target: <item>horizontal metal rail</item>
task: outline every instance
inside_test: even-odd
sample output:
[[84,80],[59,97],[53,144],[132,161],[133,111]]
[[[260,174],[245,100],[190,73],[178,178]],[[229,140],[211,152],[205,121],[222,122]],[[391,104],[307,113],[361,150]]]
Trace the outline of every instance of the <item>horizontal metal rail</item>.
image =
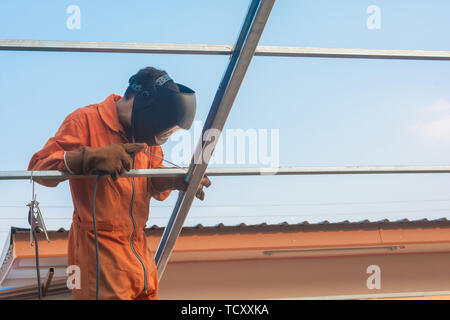
[[[324,175],[367,174],[418,174],[441,173],[450,173],[450,166],[346,166],[342,167],[298,167],[264,168],[210,168],[206,169],[206,175],[211,177],[224,176],[251,176],[290,175]],[[24,171],[0,171],[0,180],[59,180],[87,178],[92,178],[96,176],[82,175],[74,175],[64,172],[52,170],[46,171]],[[120,177],[124,178],[131,177],[169,177],[185,175],[186,170],[178,168],[160,168],[156,169],[135,169],[124,173]]]
[[115,42],[94,42],[72,41],[38,40],[0,40],[0,50],[25,51],[45,51],[68,52],[96,52],[119,53],[144,53],[167,54],[191,54],[214,55],[230,55],[233,50],[233,45],[190,44],[151,43]]
[[[234,45],[206,44],[186,44],[152,43],[116,42],[93,42],[71,41],[41,40],[0,40],[0,50],[17,51],[43,51],[66,52],[92,52],[115,53],[138,53],[171,54],[214,55],[231,55],[234,49]],[[375,59],[393,59],[416,60],[450,60],[450,51],[438,50],[400,50],[378,49],[337,48],[304,47],[292,46],[257,46],[254,56],[291,57],[348,58]]]
[[450,60],[450,51],[409,50],[370,49],[334,48],[302,47],[298,47],[286,46],[282,47],[278,46],[260,46],[256,49],[255,56],[289,57],[302,57],[325,58],[350,58],[373,59],[388,59],[411,60]]

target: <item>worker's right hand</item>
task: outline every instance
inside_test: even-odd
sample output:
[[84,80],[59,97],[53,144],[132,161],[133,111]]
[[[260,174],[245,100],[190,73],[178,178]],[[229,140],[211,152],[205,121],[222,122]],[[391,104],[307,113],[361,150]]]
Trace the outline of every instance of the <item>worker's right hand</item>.
[[94,173],[107,174],[111,175],[112,179],[116,180],[125,170],[129,171],[131,169],[132,161],[130,154],[137,152],[145,148],[145,143],[128,143],[124,144],[115,144],[102,147],[90,147],[84,146],[72,151],[65,152],[65,158],[66,164],[69,170],[76,174],[82,174],[89,175]]
[[[174,190],[187,191],[188,185],[186,181],[186,175],[170,177],[152,177],[151,180],[152,184],[156,191],[161,192],[168,190]],[[204,176],[201,181],[196,193],[197,198],[203,201],[205,196],[203,189],[203,186],[207,188],[211,186],[211,180],[206,176]]]

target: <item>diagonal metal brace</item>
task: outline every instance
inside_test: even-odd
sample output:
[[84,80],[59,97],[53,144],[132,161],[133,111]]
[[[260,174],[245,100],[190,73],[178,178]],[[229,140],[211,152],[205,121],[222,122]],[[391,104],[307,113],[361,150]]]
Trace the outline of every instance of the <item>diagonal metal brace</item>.
[[[243,24],[228,66],[225,72],[215,96],[209,113],[204,125],[201,136],[196,148],[187,176],[188,187],[186,191],[180,193],[169,221],[165,229],[155,256],[155,260],[158,270],[159,280],[161,278],[188,213],[192,205],[198,186],[199,186],[208,166],[208,163],[218,139],[214,139],[204,143],[203,138],[207,130],[214,129],[221,133],[222,131],[249,65],[255,53],[258,43],[275,2],[275,0],[252,0],[246,17]],[[210,153],[205,160],[204,153],[207,146]]]

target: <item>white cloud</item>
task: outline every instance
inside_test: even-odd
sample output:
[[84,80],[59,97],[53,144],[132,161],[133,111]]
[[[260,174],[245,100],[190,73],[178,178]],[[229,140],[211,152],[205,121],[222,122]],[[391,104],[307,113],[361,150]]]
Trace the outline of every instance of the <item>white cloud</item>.
[[450,143],[450,102],[443,99],[440,99],[435,103],[421,109],[421,119],[409,127],[409,131],[417,136],[424,138],[427,140],[435,141],[445,143]]
[[438,140],[444,142],[450,142],[450,115],[447,115],[439,119],[433,121],[416,124],[410,127],[411,131],[419,134],[427,138],[434,140]]
[[432,105],[426,107],[421,110],[428,113],[445,112],[450,111],[450,102],[443,99],[441,99]]

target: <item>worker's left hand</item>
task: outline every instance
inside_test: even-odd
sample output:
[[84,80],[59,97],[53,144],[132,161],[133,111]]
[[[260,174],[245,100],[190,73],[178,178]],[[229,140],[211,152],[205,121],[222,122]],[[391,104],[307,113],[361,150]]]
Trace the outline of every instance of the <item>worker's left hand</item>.
[[[175,177],[163,177],[159,178],[155,177],[151,178],[152,185],[157,191],[162,192],[166,190],[175,190],[186,191],[188,186],[188,185],[185,181],[185,176],[177,176]],[[206,176],[204,176],[201,181],[196,193],[196,197],[201,200],[204,200],[205,194],[202,187],[210,187],[211,183],[210,179]]]

